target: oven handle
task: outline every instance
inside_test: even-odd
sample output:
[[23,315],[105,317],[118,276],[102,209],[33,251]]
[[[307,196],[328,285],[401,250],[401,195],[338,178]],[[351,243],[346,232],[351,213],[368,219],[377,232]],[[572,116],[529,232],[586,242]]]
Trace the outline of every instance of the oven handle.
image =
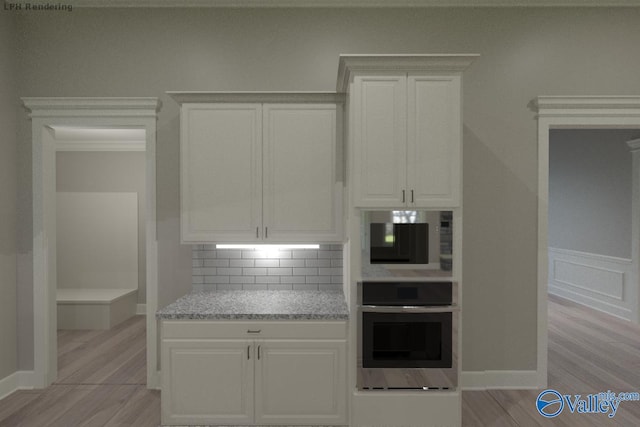
[[362,305],[358,307],[361,312],[393,313],[430,313],[453,312],[459,312],[459,306],[386,306],[366,305]]

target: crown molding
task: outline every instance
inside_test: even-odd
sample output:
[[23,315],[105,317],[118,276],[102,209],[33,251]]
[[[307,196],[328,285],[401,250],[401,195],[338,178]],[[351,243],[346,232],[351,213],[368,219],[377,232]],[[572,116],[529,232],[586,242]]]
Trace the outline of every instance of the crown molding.
[[97,117],[119,117],[123,116],[130,117],[156,117],[161,107],[161,103],[158,98],[152,97],[59,97],[23,97],[22,100],[25,107],[30,113],[30,118],[41,117]]
[[[248,8],[305,8],[322,7],[345,8],[362,7],[375,8],[406,7],[410,8],[431,7],[619,7],[640,6],[640,0],[65,0],[63,4],[75,7],[97,7],[101,8],[116,7],[146,8],[151,7],[170,7],[174,8],[205,7]],[[27,4],[48,4],[50,0],[18,0],[14,3]]]
[[613,115],[640,116],[640,96],[540,96],[533,100],[530,106],[533,111],[537,112],[539,117],[564,116]]
[[341,93],[346,92],[348,85],[354,74],[378,72],[427,72],[460,73],[469,67],[474,60],[478,58],[480,54],[412,54],[408,55],[398,54],[345,54],[339,56],[339,63],[336,90]]
[[169,91],[165,92],[174,99],[178,104],[189,103],[259,103],[263,102],[276,103],[344,103],[345,99],[344,94],[333,92],[274,92],[256,91],[254,92],[246,91]]

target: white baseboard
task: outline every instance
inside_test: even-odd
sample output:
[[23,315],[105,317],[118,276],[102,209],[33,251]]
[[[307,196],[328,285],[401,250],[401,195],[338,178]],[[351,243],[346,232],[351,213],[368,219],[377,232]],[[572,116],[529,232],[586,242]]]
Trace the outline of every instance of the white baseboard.
[[18,389],[19,379],[18,371],[0,380],[0,399],[4,398]]
[[3,399],[12,393],[18,390],[36,388],[35,374],[34,371],[18,371],[0,380],[0,400]]
[[160,390],[161,388],[161,373],[160,371],[156,371],[154,375],[153,373],[150,377],[147,378],[147,388],[149,389],[153,389]]
[[489,370],[487,371],[463,371],[461,375],[461,389],[466,390],[509,389],[538,389],[538,373],[534,370],[521,371],[507,370]]
[[146,309],[146,304],[137,304],[136,309],[136,315],[145,315],[147,314]]

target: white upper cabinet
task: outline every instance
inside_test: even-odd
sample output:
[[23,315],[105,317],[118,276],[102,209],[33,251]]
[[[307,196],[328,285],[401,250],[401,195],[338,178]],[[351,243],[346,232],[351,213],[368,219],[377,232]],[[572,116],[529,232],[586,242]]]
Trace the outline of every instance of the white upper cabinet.
[[343,55],[340,59],[337,91],[348,92],[349,132],[349,148],[352,203],[354,207],[381,208],[450,208],[461,205],[462,168],[461,73],[477,55]]
[[353,91],[351,95],[353,104],[353,132],[352,157],[355,206],[368,206],[391,207],[400,205],[403,201],[403,193],[407,185],[406,164],[407,158],[406,135],[406,116],[407,112],[406,93],[406,78],[402,76],[359,76],[354,79]]
[[409,75],[407,96],[408,104],[407,129],[407,180],[408,202],[410,206],[423,207],[454,207],[460,205],[461,177],[461,142],[462,144],[461,132],[460,76],[431,76]]
[[338,166],[336,162],[337,140],[337,104],[265,104],[263,108],[263,185],[263,217],[266,240],[291,241],[340,241],[342,228],[341,191],[342,183],[337,180]]
[[184,242],[231,241],[255,241],[262,224],[262,117],[260,104],[188,104],[182,106],[181,123],[181,199],[182,238]]
[[[280,243],[287,242],[338,242],[342,240],[342,190],[343,184],[340,147],[341,97],[330,93],[171,93],[181,104],[181,229],[183,243],[218,242]],[[238,100],[255,102],[233,102]]]

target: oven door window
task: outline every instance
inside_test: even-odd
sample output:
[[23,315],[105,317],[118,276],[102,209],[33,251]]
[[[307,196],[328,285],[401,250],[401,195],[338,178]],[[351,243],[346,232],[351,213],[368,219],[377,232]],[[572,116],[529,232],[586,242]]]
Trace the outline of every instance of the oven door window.
[[432,313],[384,313],[362,312],[362,345],[363,367],[368,368],[452,368],[452,312]]

